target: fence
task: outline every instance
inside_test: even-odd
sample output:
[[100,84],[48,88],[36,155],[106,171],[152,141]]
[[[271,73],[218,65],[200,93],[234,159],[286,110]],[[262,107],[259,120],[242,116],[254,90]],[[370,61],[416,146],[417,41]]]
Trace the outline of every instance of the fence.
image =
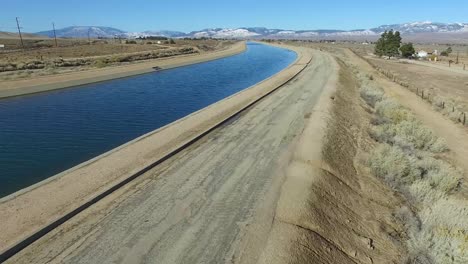
[[[370,60],[358,54],[353,50],[350,49],[352,53],[364,60],[375,69],[390,80],[408,89],[413,92],[424,100],[425,100],[432,105],[434,105],[442,109],[446,109],[448,105],[445,101],[435,102],[436,94],[424,89],[411,85],[407,82],[400,80],[396,74],[388,70],[386,70],[376,65]],[[450,112],[448,109],[447,113],[452,113],[456,116],[455,121],[464,125],[467,126],[466,113],[467,112],[459,111],[453,103],[451,106],[452,108]]]

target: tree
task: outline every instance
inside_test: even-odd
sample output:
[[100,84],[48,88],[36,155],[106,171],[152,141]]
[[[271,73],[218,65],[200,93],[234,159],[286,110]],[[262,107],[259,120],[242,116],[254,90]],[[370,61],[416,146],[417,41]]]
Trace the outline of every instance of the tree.
[[387,37],[387,31],[385,31],[381,36],[376,43],[375,49],[374,53],[380,57],[384,55],[385,53],[385,40]]
[[401,43],[401,37],[399,32],[397,31],[394,33],[392,29],[387,36],[388,40],[386,55],[390,57],[394,57],[400,55],[399,50]]
[[405,43],[407,44],[403,44],[400,48],[401,55],[406,58],[411,56],[416,53],[412,43]]
[[452,52],[452,48],[450,47],[449,46],[446,50],[441,52],[441,56],[449,56]]
[[375,49],[375,54],[379,56],[385,56],[383,55],[390,57],[399,55],[399,50],[401,43],[402,38],[401,37],[400,33],[397,31],[395,32],[392,30],[388,31],[386,31],[382,34],[380,39],[377,41]]

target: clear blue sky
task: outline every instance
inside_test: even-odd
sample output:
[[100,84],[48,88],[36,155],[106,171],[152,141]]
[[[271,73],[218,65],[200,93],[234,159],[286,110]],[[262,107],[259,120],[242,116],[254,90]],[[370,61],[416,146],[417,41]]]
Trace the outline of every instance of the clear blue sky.
[[24,32],[35,32],[50,29],[52,20],[57,28],[82,25],[110,26],[129,31],[159,30],[166,29],[184,31],[190,31],[213,27],[232,27],[261,26],[270,28],[293,29],[358,29],[375,27],[384,24],[388,24],[419,21],[448,22],[468,22],[468,2],[464,0],[447,0],[443,1],[425,0],[388,1],[384,4],[378,0],[347,1],[343,0],[283,0],[279,1],[267,0],[232,0],[228,1],[218,0],[135,0],[129,1],[109,0],[0,0],[0,31],[15,31],[15,17],[19,16]]

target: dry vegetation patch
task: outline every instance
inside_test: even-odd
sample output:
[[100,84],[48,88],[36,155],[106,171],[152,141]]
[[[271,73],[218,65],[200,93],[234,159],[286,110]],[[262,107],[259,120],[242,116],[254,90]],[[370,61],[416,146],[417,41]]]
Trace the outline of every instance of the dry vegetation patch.
[[[468,263],[468,217],[467,204],[465,200],[458,200],[455,195],[460,189],[463,172],[453,166],[437,154],[448,150],[443,141],[418,121],[410,111],[404,108],[392,99],[386,98],[381,89],[377,87],[367,78],[361,75],[362,84],[361,96],[375,111],[374,124],[370,130],[371,136],[380,143],[371,154],[368,160],[368,164],[374,175],[385,180],[391,187],[405,196],[408,204],[396,210],[394,214],[395,219],[404,223],[405,229],[401,235],[406,241],[409,254],[408,263]],[[377,100],[375,94],[379,95]]]

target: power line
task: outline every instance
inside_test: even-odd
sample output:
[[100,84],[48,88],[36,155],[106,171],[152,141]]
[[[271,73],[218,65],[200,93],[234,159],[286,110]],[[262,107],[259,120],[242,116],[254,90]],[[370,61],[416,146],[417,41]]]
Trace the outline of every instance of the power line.
[[19,23],[18,18],[19,17],[16,17],[16,21],[19,34],[21,42],[22,48],[25,49],[25,47],[23,41],[21,32]]
[[53,21],[52,23],[54,36],[55,42],[55,46],[58,47],[56,34],[55,25]]

